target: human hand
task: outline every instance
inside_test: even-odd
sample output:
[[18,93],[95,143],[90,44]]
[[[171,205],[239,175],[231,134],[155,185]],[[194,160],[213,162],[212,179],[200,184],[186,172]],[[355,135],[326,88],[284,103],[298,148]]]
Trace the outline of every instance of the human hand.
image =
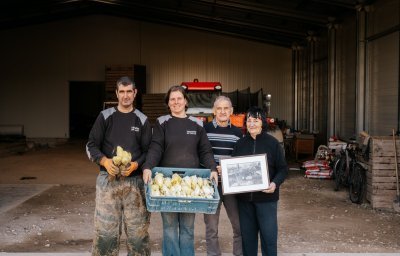
[[274,193],[274,192],[276,188],[276,184],[273,182],[271,182],[269,187],[265,190],[264,190],[261,192],[268,193]]
[[212,171],[210,175],[210,180],[214,180],[216,183],[217,185],[218,183],[218,172],[216,171]]
[[146,185],[151,179],[152,173],[150,169],[144,169],[143,172],[143,180]]
[[105,157],[103,157],[100,162],[100,165],[104,167],[106,167],[105,168],[109,175],[114,176],[118,174],[119,174],[119,168],[113,163],[112,159]]
[[138,169],[138,164],[135,160],[134,162],[130,162],[130,163],[125,169],[121,170],[121,174],[122,176],[126,176],[126,177],[131,175],[131,173]]
[[221,175],[221,171],[222,169],[220,165],[217,166],[217,170],[219,177]]

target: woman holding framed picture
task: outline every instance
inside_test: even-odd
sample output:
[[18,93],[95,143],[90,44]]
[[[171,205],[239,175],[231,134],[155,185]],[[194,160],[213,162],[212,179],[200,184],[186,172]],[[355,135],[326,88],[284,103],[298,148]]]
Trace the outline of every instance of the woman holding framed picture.
[[288,173],[288,169],[284,153],[282,148],[277,140],[266,132],[267,128],[266,115],[264,111],[258,107],[251,107],[246,114],[246,120],[247,134],[237,142],[231,157],[242,156],[246,156],[260,154],[266,154],[270,182],[268,188],[262,191],[241,193],[236,195],[238,200],[239,216],[243,247],[243,255],[258,255],[258,236],[260,233],[261,247],[262,255],[277,256],[277,243],[278,231],[277,212],[279,196],[279,187],[284,181]]

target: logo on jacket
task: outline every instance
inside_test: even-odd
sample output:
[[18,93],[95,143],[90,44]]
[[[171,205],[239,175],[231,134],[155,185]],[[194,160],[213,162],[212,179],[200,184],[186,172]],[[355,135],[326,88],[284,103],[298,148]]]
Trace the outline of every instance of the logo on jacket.
[[131,131],[138,132],[139,132],[140,129],[138,127],[132,126],[131,129]]
[[187,135],[196,135],[197,133],[195,130],[193,131],[188,130],[187,133]]

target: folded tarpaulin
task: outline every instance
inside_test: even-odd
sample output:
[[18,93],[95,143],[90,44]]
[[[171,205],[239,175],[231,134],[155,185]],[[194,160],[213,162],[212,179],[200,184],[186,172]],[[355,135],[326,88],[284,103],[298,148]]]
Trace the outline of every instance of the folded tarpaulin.
[[306,169],[305,172],[305,177],[310,178],[328,179],[331,179],[332,177],[333,172],[331,168],[326,168],[322,169]]
[[308,169],[310,167],[329,167],[329,162],[326,160],[308,160],[310,161],[305,161],[302,166],[304,168]]

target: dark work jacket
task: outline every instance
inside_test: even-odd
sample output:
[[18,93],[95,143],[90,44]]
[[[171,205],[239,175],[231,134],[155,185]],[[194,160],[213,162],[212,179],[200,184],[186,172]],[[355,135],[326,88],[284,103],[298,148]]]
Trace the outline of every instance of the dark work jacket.
[[232,156],[244,156],[249,155],[262,154],[266,153],[267,157],[270,182],[274,182],[276,185],[276,190],[272,193],[256,192],[242,193],[235,195],[239,200],[250,201],[275,201],[279,200],[279,187],[284,181],[288,173],[288,169],[286,161],[283,150],[278,141],[274,137],[270,135],[265,132],[260,133],[262,134],[257,135],[255,140],[248,134],[237,142],[234,149]]
[[[132,172],[131,176],[141,176],[142,174],[141,166],[145,161],[146,156],[151,140],[151,127],[147,117],[143,113],[136,109],[134,111],[127,113],[119,112],[116,106],[102,111],[98,116],[90,132],[88,142],[86,146],[86,151],[90,160],[100,165],[100,161],[104,155],[109,158],[111,158],[115,155],[117,146],[121,146],[125,150],[131,153],[132,157],[132,161],[137,161],[139,167],[137,171]],[[100,166],[100,171],[107,172],[104,166]]]
[[143,169],[151,169],[156,166],[165,167],[194,168],[199,168],[204,167],[213,171],[215,171],[217,166],[214,160],[212,149],[205,130],[201,121],[194,117],[179,118],[169,115],[158,117],[157,122],[153,130],[153,136]]

